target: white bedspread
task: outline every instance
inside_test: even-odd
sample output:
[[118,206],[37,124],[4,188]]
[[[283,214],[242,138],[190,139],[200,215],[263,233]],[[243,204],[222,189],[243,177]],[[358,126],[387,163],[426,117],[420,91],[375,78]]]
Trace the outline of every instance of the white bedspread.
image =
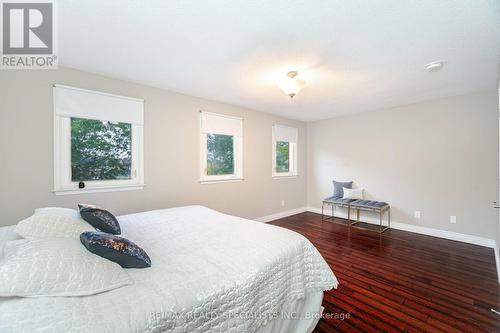
[[128,270],[135,284],[97,295],[84,297],[36,298],[0,298],[0,332],[230,332],[254,332],[268,320],[272,313],[279,311],[286,302],[304,297],[307,292],[328,290],[337,286],[337,280],[329,267],[314,246],[304,237],[287,229],[222,214],[201,206],[189,206],[128,215],[119,217],[123,235],[144,248],[151,258],[153,267],[146,269],[132,269]]

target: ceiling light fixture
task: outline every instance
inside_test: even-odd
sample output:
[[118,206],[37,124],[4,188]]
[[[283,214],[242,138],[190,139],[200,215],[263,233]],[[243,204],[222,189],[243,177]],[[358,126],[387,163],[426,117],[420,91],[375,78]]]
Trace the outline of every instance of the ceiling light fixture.
[[305,85],[305,81],[301,79],[297,78],[298,72],[296,71],[289,71],[286,78],[279,83],[279,87],[291,98],[292,98],[297,95],[299,91],[303,89]]
[[443,61],[436,61],[434,62],[429,63],[424,67],[426,68],[428,72],[436,72],[442,69],[444,65]]

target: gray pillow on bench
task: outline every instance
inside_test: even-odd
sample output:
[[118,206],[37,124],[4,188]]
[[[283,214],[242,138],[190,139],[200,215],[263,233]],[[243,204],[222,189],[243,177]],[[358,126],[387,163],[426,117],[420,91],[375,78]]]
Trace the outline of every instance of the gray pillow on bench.
[[350,189],[352,188],[353,181],[347,182],[338,182],[334,180],[333,181],[334,188],[333,195],[335,197],[343,197],[344,195],[343,187]]

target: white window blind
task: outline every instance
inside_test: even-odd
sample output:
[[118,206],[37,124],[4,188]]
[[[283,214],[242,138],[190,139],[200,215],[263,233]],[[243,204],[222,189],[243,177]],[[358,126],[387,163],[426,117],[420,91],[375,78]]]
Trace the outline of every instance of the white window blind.
[[103,93],[59,85],[54,85],[55,111],[56,115],[62,117],[67,117],[91,119],[107,121],[127,123],[142,126],[144,122],[143,109],[144,111],[144,101],[139,99]]
[[273,128],[274,140],[277,141],[281,141],[293,143],[297,143],[298,137],[298,129],[296,128],[280,125],[274,125]]
[[[144,100],[61,85],[54,85],[53,91],[54,103],[54,193],[59,194],[76,194],[86,192],[95,192],[142,189],[144,185],[143,131],[144,125]],[[72,127],[73,122],[87,123],[97,121],[115,123],[124,123],[121,128],[127,128],[127,131],[113,132],[118,124],[104,124],[97,132],[111,132],[120,134],[120,140],[128,140],[129,146],[121,150],[128,157],[116,156],[110,153],[106,155],[111,149],[105,154],[107,159],[117,161],[121,163],[123,174],[114,174],[108,178],[94,175],[95,165],[85,165],[81,159],[72,160],[73,156],[73,150],[84,149],[86,144],[92,149],[85,149],[85,153],[90,160],[96,155],[101,154],[98,147],[93,147],[90,143],[80,142],[80,145],[72,146],[72,138],[89,134],[96,134],[91,127]],[[103,142],[109,146],[117,143],[102,138]]]
[[219,134],[232,136],[237,137],[242,137],[243,130],[242,127],[242,119],[240,118],[234,117],[211,113],[205,112],[201,112],[201,129],[202,133],[207,134]]

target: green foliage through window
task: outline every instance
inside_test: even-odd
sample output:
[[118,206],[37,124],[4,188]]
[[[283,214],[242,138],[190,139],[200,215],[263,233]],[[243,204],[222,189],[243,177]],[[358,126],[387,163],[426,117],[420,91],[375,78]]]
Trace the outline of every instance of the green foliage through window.
[[71,177],[72,181],[93,181],[106,180],[127,179],[131,179],[131,124],[123,123],[113,123],[104,121],[78,118],[71,118]]
[[234,174],[234,143],[233,136],[216,134],[207,134],[207,175],[223,175]]
[[280,141],[276,141],[276,172],[279,173],[289,172],[289,142]]

